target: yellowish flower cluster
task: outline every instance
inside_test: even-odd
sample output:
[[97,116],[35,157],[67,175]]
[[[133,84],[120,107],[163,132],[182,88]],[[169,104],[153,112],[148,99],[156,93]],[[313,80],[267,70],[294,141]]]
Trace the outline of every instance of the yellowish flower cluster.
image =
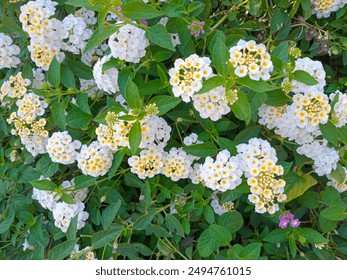
[[131,167],[131,172],[135,174],[137,174],[140,179],[144,179],[147,177],[151,178],[160,173],[163,165],[163,163],[162,159],[163,155],[162,150],[158,149],[159,148],[153,145],[147,149],[141,151],[140,156],[133,156],[128,159],[128,162]]
[[279,165],[276,165],[274,161],[270,159],[262,159],[258,168],[255,167],[250,171],[253,176],[248,178],[247,182],[251,187],[250,189],[251,193],[249,196],[249,201],[255,205],[255,211],[258,213],[265,213],[266,211],[271,214],[273,214],[279,210],[278,202],[282,202],[286,200],[286,195],[282,192],[284,192],[285,181],[282,179],[276,179],[275,176],[283,175],[283,167]]
[[8,124],[14,124],[14,129],[11,130],[11,134],[20,136],[22,144],[25,145],[26,149],[34,156],[38,154],[42,154],[46,153],[46,148],[48,136],[49,135],[47,130],[45,130],[46,120],[43,118],[36,120],[31,121],[30,123],[23,119],[19,117],[16,112],[13,112],[7,120]]
[[37,116],[42,116],[45,112],[45,110],[48,106],[48,104],[42,99],[38,96],[32,93],[28,93],[23,96],[23,98],[17,101],[16,104],[18,107],[18,112],[17,110],[18,117],[25,121],[29,124],[35,120]]
[[55,55],[60,63],[65,57],[64,53],[60,52],[61,48],[61,23],[59,20],[50,18],[55,14],[55,6],[59,3],[48,0],[44,1],[30,1],[25,5],[21,6],[21,13],[18,19],[21,21],[23,30],[28,33],[30,40],[30,44],[28,48],[31,54],[31,59],[35,62],[37,66],[45,70],[48,70],[50,63]]
[[184,102],[189,102],[194,93],[199,91],[202,87],[202,82],[206,79],[210,78],[213,74],[210,65],[211,62],[209,58],[205,57],[200,57],[194,54],[184,60],[182,59],[177,59],[174,64],[174,68],[169,69],[170,81],[171,86],[172,84],[172,90],[176,98],[177,97],[181,97]]
[[84,145],[82,146],[80,154],[77,155],[78,166],[84,174],[96,177],[105,175],[111,167],[113,159],[113,155],[110,149],[106,147],[101,146],[99,142],[95,141],[88,146]]
[[237,45],[229,49],[230,57],[229,61],[235,68],[235,74],[240,77],[244,77],[248,75],[252,80],[258,80],[260,79],[267,80],[271,77],[269,73],[273,70],[273,65],[269,54],[266,50],[266,46],[263,44],[256,44],[256,42],[252,40],[247,42],[241,39],[237,44]]
[[114,152],[118,150],[120,146],[121,147],[129,147],[129,143],[128,134],[133,122],[127,122],[119,119],[119,116],[122,116],[126,113],[122,112],[118,114],[112,112],[108,112],[105,118],[107,125],[100,124],[96,131],[98,138],[99,143],[103,146],[107,146],[109,148]]
[[327,122],[331,108],[328,97],[324,93],[320,92],[308,92],[304,94],[297,94],[293,96],[294,117],[296,118],[298,127],[305,127],[308,131],[313,130],[321,123],[323,124]]
[[[0,101],[3,102],[5,97],[14,98],[19,98],[23,96],[27,93],[27,88],[31,83],[29,79],[24,79],[22,76],[22,72],[18,72],[16,76],[10,76],[9,80],[4,82],[0,90]],[[6,100],[5,103],[6,105]]]
[[163,174],[168,177],[173,181],[177,181],[184,178],[188,178],[189,175],[191,170],[191,166],[193,162],[196,158],[194,156],[188,155],[182,148],[176,149],[178,148],[173,148],[168,152],[170,153],[164,153],[162,173]]

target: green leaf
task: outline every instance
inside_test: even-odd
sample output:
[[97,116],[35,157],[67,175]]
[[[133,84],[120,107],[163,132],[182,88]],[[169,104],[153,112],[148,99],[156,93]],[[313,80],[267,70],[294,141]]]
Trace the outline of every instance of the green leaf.
[[158,108],[159,112],[159,116],[166,114],[169,111],[177,106],[182,100],[183,99],[171,96],[156,96],[150,100],[149,104],[156,104]]
[[227,229],[222,226],[213,224],[208,227],[200,236],[198,240],[197,248],[199,253],[201,257],[206,257],[210,256],[213,252],[215,250],[222,246],[226,245],[230,242],[232,238],[231,234]]
[[115,203],[113,203],[103,210],[101,218],[101,222],[103,226],[104,229],[106,229],[110,226],[117,214],[121,206],[121,201],[119,200]]
[[78,215],[76,215],[71,221],[68,227],[66,234],[67,239],[70,240],[75,240],[76,238],[77,227],[78,219]]
[[297,81],[309,86],[317,85],[318,83],[318,81],[307,72],[302,70],[297,70],[292,73],[293,79],[295,79]]
[[146,33],[146,36],[149,41],[163,48],[168,49],[175,52],[175,48],[172,43],[170,34],[168,32],[165,26],[161,24],[158,24],[154,26],[149,28]]
[[233,104],[230,107],[233,112],[237,118],[246,122],[248,125],[251,119],[251,107],[246,94],[244,92],[240,91],[238,93],[238,100]]
[[233,211],[231,212],[227,212],[221,215],[218,219],[218,224],[229,230],[232,233],[234,233],[241,229],[244,223],[242,215],[237,211]]
[[319,207],[320,199],[319,194],[316,192],[308,190],[304,194],[297,198],[298,201],[301,205],[310,209],[314,209]]
[[203,215],[206,221],[210,224],[214,223],[215,217],[215,213],[213,209],[210,205],[206,205],[203,209]]
[[126,88],[126,95],[125,93],[127,103],[130,108],[133,109],[138,108],[136,109],[141,109],[142,103],[140,98],[139,91],[137,85],[133,82],[131,78],[129,77],[127,81]]
[[338,163],[337,166],[338,167],[329,174],[329,175],[340,184],[344,183],[346,179],[346,174],[345,170],[342,165]]
[[296,242],[295,238],[291,236],[289,239],[289,246],[292,257],[295,258],[295,257],[297,253],[297,249]]
[[123,6],[121,11],[124,16],[131,19],[151,19],[157,17],[159,17],[163,15],[161,12],[150,5],[148,5],[142,2],[129,2]]
[[244,247],[239,244],[235,244],[233,247],[233,249],[231,259],[240,260],[255,260],[259,258],[261,250],[262,244],[260,243],[253,243]]
[[69,111],[66,118],[67,122],[68,125],[72,128],[80,129],[88,127],[90,123],[93,119],[93,117],[92,115],[85,112],[77,106],[70,104],[70,105],[72,108],[73,109]]
[[212,50],[212,61],[214,66],[219,74],[225,77],[229,74],[228,66],[227,63],[230,57],[228,49],[225,44],[221,38],[218,38]]
[[266,92],[276,90],[276,87],[264,81],[257,81],[251,80],[248,76],[246,77],[239,78],[235,81],[242,86],[246,87],[256,92]]
[[328,220],[333,221],[341,221],[345,219],[347,214],[344,207],[334,206],[333,206],[323,210],[320,214],[323,217]]
[[66,257],[70,255],[73,250],[78,239],[73,239],[75,240],[68,240],[64,242],[59,244],[49,251],[49,259],[52,260],[62,260]]
[[262,4],[262,0],[253,0],[248,2],[249,5],[249,9],[248,10],[250,14],[256,17],[258,17],[263,13]]
[[195,1],[196,2],[189,3],[187,8],[187,12],[189,13],[191,17],[196,17],[202,13],[205,7],[205,5],[204,3]]
[[44,180],[40,180],[30,181],[30,184],[35,188],[41,190],[51,191],[55,191],[58,187],[56,184],[51,181],[50,181],[46,179],[42,179]]
[[76,176],[74,181],[76,190],[80,190],[81,189],[86,188],[93,185],[96,181],[96,178],[91,176],[85,175]]
[[241,143],[245,143],[250,140],[250,139],[258,136],[261,130],[261,126],[257,125],[258,126],[252,126],[248,127],[239,133],[234,139],[235,144],[237,145]]
[[47,178],[52,177],[59,169],[59,164],[57,163],[52,162],[52,161],[49,156],[50,155],[43,155],[38,161],[36,165],[36,170],[42,175]]
[[327,241],[327,239],[321,235],[321,234],[314,230],[310,228],[298,228],[298,234],[306,239],[307,242],[313,244],[317,244],[326,243]]
[[55,56],[52,60],[47,73],[47,79],[50,84],[54,87],[59,87],[60,81],[60,64],[56,58]]
[[289,58],[289,47],[288,43],[284,42],[286,43],[282,43],[277,46],[276,47],[271,53],[271,57],[274,56],[280,59],[280,60],[283,64],[287,63],[287,62]]
[[319,124],[319,127],[322,133],[324,138],[330,143],[336,146],[338,145],[338,137],[337,139],[338,131],[336,126],[334,126],[330,121],[325,124]]
[[66,63],[63,63],[61,66],[60,73],[61,77],[61,81],[62,85],[63,85],[67,88],[72,88],[76,89],[76,84],[74,74],[73,72]]
[[60,198],[60,200],[68,204],[76,204],[76,203],[71,196],[65,193],[63,193]]
[[217,154],[218,152],[218,148],[211,142],[204,142],[206,143],[198,144],[194,144],[183,148],[186,152],[194,156],[201,157],[213,156]]
[[137,230],[143,230],[145,229],[150,225],[156,214],[156,210],[155,209],[148,212],[148,213],[139,217],[134,223],[134,229]]
[[91,114],[89,103],[89,99],[87,94],[85,93],[80,93],[77,95],[76,102],[79,108],[83,110],[85,112],[89,114]]
[[277,107],[285,105],[293,100],[292,99],[292,98],[284,93],[283,91],[279,90],[274,90],[276,91],[271,91],[267,92],[267,98],[265,102],[265,104],[272,106],[276,106]]
[[177,218],[173,215],[169,214],[168,213],[165,217],[166,224],[170,231],[172,233],[176,234],[180,236],[184,236],[184,230],[181,224]]
[[141,126],[139,121],[136,121],[132,126],[129,133],[129,140],[130,148],[132,152],[132,154],[135,154],[141,142],[142,136]]
[[[0,224],[0,234],[2,234],[8,231],[10,227],[13,223],[13,221],[15,217],[15,213],[12,207],[11,206],[8,210],[8,212],[7,216]],[[4,215],[4,213],[2,213],[2,215],[0,217]]]
[[76,77],[87,80],[89,80],[93,79],[93,77],[92,68],[88,66],[82,62],[78,61],[73,61],[69,60],[68,63],[70,68]]
[[86,46],[84,50],[85,53],[95,48],[101,44],[102,42],[103,41],[107,39],[112,35],[119,30],[120,26],[121,25],[108,25],[107,27],[99,28],[95,30],[91,37],[88,41]]
[[284,20],[281,12],[279,8],[275,8],[274,13],[270,21],[270,30],[273,34],[282,28],[284,24]]
[[219,76],[215,76],[208,79],[203,82],[203,86],[199,92],[195,94],[201,94],[209,91],[217,87],[221,86],[225,84],[225,80],[223,77]]
[[233,141],[227,138],[219,137],[217,139],[219,145],[221,149],[226,149],[232,154],[230,155],[235,155],[237,154],[236,145]]
[[83,7],[89,10],[98,11],[100,10],[100,7],[98,5],[92,4],[88,1],[90,0],[69,0],[65,2],[66,5],[70,5],[74,7]]
[[63,102],[61,102],[57,101],[57,102],[53,104],[51,108],[52,110],[52,116],[54,121],[61,130],[65,130],[66,128],[66,118],[64,110],[64,106]]
[[108,178],[111,179],[115,174],[123,159],[125,155],[125,150],[122,149],[117,151],[116,152],[114,155],[112,165],[109,171],[108,172]]
[[286,181],[285,192],[287,196],[286,203],[300,196],[308,189],[316,184],[318,182],[310,175],[306,174],[302,174],[290,171],[285,175],[283,179]]
[[272,231],[263,238],[264,241],[272,243],[279,243],[283,241],[288,238],[288,233],[286,229],[276,229]]
[[121,235],[123,231],[123,227],[121,226],[119,226],[119,227],[111,229],[103,230],[96,233],[92,238],[92,245],[94,249],[97,249],[102,247],[109,243],[113,243],[117,237],[118,238]]

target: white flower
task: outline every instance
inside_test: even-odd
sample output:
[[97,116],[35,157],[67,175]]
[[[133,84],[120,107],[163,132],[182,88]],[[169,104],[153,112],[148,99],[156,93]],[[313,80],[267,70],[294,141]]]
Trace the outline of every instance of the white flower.
[[[126,24],[119,28],[119,31],[115,32],[109,39],[108,44],[111,50],[112,56],[128,62],[139,63],[141,58],[145,56],[146,52],[146,48],[149,46],[149,42],[145,36],[145,31],[137,27],[130,24]],[[117,24],[122,24],[122,22],[117,22]]]
[[88,146],[83,144],[80,154],[77,155],[78,166],[84,174],[89,175],[95,177],[102,176],[106,174],[112,165],[113,155],[110,149],[106,147],[101,146],[99,142],[95,141]]
[[16,56],[20,54],[20,49],[17,45],[13,44],[13,42],[11,38],[3,33],[0,33],[0,69],[7,68],[11,68],[15,67],[20,63],[20,59]]
[[119,91],[118,82],[118,71],[116,68],[112,68],[108,69],[105,71],[102,70],[104,64],[110,60],[111,56],[112,55],[107,55],[109,56],[104,56],[103,58],[98,60],[93,69],[93,74],[95,82],[99,89],[111,94],[112,93],[116,93]]
[[81,147],[81,142],[77,140],[73,141],[71,136],[69,135],[67,131],[62,132],[57,132],[53,133],[51,137],[48,139],[48,143],[46,148],[49,155],[52,161],[68,165],[73,163],[75,161],[78,153],[75,151]]
[[229,60],[235,69],[235,75],[240,77],[244,77],[248,75],[252,80],[260,80],[258,79],[268,80],[273,69],[273,65],[270,59],[270,55],[266,52],[266,47],[262,44],[256,44],[256,42],[252,40],[247,42],[243,40],[239,40],[236,46],[229,49],[230,58]]

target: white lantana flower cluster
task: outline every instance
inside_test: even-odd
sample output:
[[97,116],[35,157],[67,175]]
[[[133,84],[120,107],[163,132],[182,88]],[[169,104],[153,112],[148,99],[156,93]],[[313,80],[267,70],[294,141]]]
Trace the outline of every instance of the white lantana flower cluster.
[[111,55],[108,55],[98,60],[93,69],[93,74],[95,82],[98,88],[110,94],[113,94],[118,92],[119,91],[118,82],[118,72],[117,68],[110,68],[105,71],[103,71],[103,65],[111,59]]
[[161,148],[154,145],[148,148],[141,151],[140,156],[133,156],[128,159],[128,163],[131,168],[131,172],[135,174],[141,179],[145,179],[146,177],[151,178],[160,173],[162,169],[163,165],[163,152]]
[[44,118],[36,119],[38,116],[42,116],[45,112],[45,108],[47,108],[48,104],[38,96],[30,92],[24,95],[22,99],[20,99],[15,103],[18,107],[17,112],[13,112],[7,120],[9,124],[14,124],[14,128],[10,131],[12,135],[19,135],[22,143],[29,152],[34,156],[46,153],[46,148],[48,136],[48,132],[49,131],[45,130],[46,121]]
[[270,73],[273,69],[273,65],[269,54],[266,50],[266,46],[263,44],[256,44],[256,42],[252,40],[250,41],[239,40],[236,46],[229,49],[230,57],[229,61],[235,69],[235,74],[240,77],[244,77],[248,75],[250,79],[258,81],[259,79],[266,80],[270,79]]
[[169,152],[164,152],[163,161],[162,174],[163,174],[168,177],[173,181],[179,181],[177,180],[188,178],[191,170],[191,166],[196,157],[192,156],[188,154],[181,148],[176,149],[178,148],[172,147]]
[[0,33],[0,69],[7,68],[11,68],[15,67],[20,63],[20,59],[16,56],[20,54],[20,49],[17,45],[13,44],[11,37],[3,33]]
[[229,107],[225,97],[225,87],[221,86],[202,94],[196,94],[192,96],[193,104],[194,108],[199,112],[201,118],[209,118],[213,121],[217,121],[224,115],[228,114],[230,111],[230,107]]
[[269,214],[273,214],[279,210],[278,202],[283,202],[287,199],[284,193],[285,180],[281,179],[276,179],[277,176],[283,175],[283,167],[280,165],[276,165],[277,161],[276,151],[272,148],[268,142],[264,140],[256,138],[252,138],[248,144],[241,144],[237,146],[238,158],[240,163],[240,167],[242,168],[247,179],[247,183],[250,187],[251,194],[248,197],[249,201],[255,205],[255,211],[258,213],[263,213],[268,212]]
[[38,0],[36,1],[30,1],[26,4],[20,7],[21,13],[19,17],[23,30],[28,33],[30,40],[30,44],[28,48],[31,54],[31,58],[35,63],[36,65],[44,70],[48,70],[50,64],[54,56],[55,56],[60,63],[65,59],[65,54],[61,51],[62,45],[60,33],[62,29],[61,22],[55,18],[51,18],[55,13],[56,8],[54,7],[59,3],[48,0]]
[[341,127],[346,125],[347,123],[347,94],[345,94],[339,91],[335,91],[337,92],[330,94],[329,98],[332,102],[337,95],[338,95],[338,99],[334,106],[332,112],[331,110],[331,115],[332,121],[335,125],[337,127]]
[[62,232],[66,232],[72,219],[77,215],[78,216],[77,229],[81,229],[85,226],[85,222],[88,218],[89,216],[88,212],[83,211],[85,207],[84,203],[80,202],[78,202],[74,204],[68,204],[64,202],[58,202],[53,210],[53,217],[55,220],[54,225],[59,228],[60,228]]
[[328,18],[332,12],[335,12],[342,7],[347,4],[347,0],[311,0],[312,8],[312,14],[316,14],[317,18]]
[[170,138],[171,128],[167,123],[162,117],[155,116],[151,116],[147,115],[140,123],[141,123],[142,139],[140,146],[140,148],[145,148],[153,144],[159,146],[163,148],[165,147]]
[[[100,124],[96,131],[97,137],[98,135],[98,140],[102,146],[106,146],[110,148],[113,152],[117,151],[121,147],[130,147],[128,135],[132,126],[134,122],[132,121],[125,121],[118,118],[125,115],[124,111],[117,114],[113,112],[108,112],[105,118],[107,125]],[[152,145],[159,146],[162,150],[166,145],[170,138],[171,128],[162,117],[146,115],[145,118],[140,121],[142,133],[142,138],[140,148],[147,148]]]
[[117,151],[121,147],[130,147],[128,135],[132,124],[125,121],[119,119],[120,116],[124,116],[125,115],[124,111],[117,114],[113,112],[108,112],[105,118],[107,125],[101,124],[96,128],[96,133],[98,137],[98,140],[101,145],[109,148],[113,152]]
[[201,168],[201,173],[202,181],[205,186],[214,190],[218,190],[222,192],[235,189],[239,185],[241,184],[242,180],[241,181],[242,172],[239,167],[238,161],[236,157],[231,157],[230,152],[226,150],[221,150],[217,155],[215,161],[213,158],[209,157],[206,158],[204,163]]
[[328,97],[321,92],[306,92],[308,93],[294,95],[292,104],[279,107],[274,107],[266,105],[262,105],[259,110],[259,114],[260,118],[259,123],[265,125],[270,129],[275,128],[275,132],[281,136],[299,144],[309,143],[313,141],[315,137],[321,135],[319,128],[319,124],[325,124],[328,120],[329,115],[331,108]]
[[182,59],[177,59],[174,64],[174,67],[169,70],[170,82],[175,97],[181,97],[184,102],[189,102],[194,93],[198,92],[202,87],[202,82],[209,78],[213,75],[212,69],[210,66],[211,60],[206,57],[200,57],[194,54],[184,60]]
[[[320,61],[313,60],[309,58],[305,57],[306,58],[298,58],[295,62],[295,67],[293,71],[300,70],[304,71],[308,73],[313,77],[315,78],[318,83],[318,84],[311,86],[306,85],[298,81],[294,80],[291,81],[292,88],[291,91],[295,93],[303,93],[317,91],[321,92],[323,91],[326,84],[325,77],[326,79],[326,74],[322,64]],[[282,84],[288,82],[288,78],[285,78]]]
[[330,181],[327,184],[327,186],[333,186],[337,191],[341,193],[347,191],[347,170],[344,166],[343,169],[345,173],[345,178],[343,182],[341,183],[338,182],[329,175],[327,175],[327,177]]
[[24,96],[27,92],[27,88],[31,83],[29,79],[24,79],[22,76],[22,72],[18,72],[15,76],[10,76],[8,80],[3,83],[0,90],[0,101],[2,102],[1,106],[8,104],[8,102],[3,102],[3,101],[5,97],[12,98],[20,98]]
[[78,166],[85,175],[89,175],[94,177],[103,176],[108,172],[112,165],[113,157],[112,151],[108,148],[101,145],[98,141],[93,141],[89,146],[83,145],[80,152],[77,157]]
[[336,169],[339,159],[339,155],[337,151],[333,148],[328,147],[328,142],[325,139],[321,140],[316,140],[310,143],[301,146],[297,148],[297,152],[302,155],[304,155],[314,160],[313,168],[316,173],[320,176],[329,175],[332,171],[332,170]]
[[46,148],[49,155],[52,161],[67,165],[74,163],[78,154],[78,153],[75,151],[81,147],[81,142],[77,140],[72,141],[72,137],[68,134],[67,130],[63,132],[57,132],[53,133],[51,137],[48,139],[48,143]]
[[76,54],[80,54],[84,49],[93,32],[92,29],[87,27],[85,20],[81,17],[77,17],[71,14],[63,19],[61,27],[62,27],[61,33],[62,45],[62,49],[70,52]]
[[23,98],[17,101],[16,104],[18,108],[17,114],[19,118],[27,122],[28,123],[32,123],[38,116],[42,116],[45,112],[45,110],[48,106],[48,103],[33,93],[29,92],[23,96]]
[[[108,44],[111,50],[112,55],[114,58],[118,58],[125,61],[135,63],[139,63],[141,58],[146,55],[146,49],[149,45],[149,42],[145,36],[146,32],[139,28],[130,24],[125,24],[116,32],[109,38]],[[122,22],[118,22],[115,24],[122,24]]]
[[[42,207],[49,210],[53,212],[53,216],[55,220],[54,224],[64,232],[66,232],[70,223],[73,218],[77,215],[78,217],[77,229],[80,229],[84,227],[85,223],[89,216],[87,212],[83,211],[85,207],[82,201],[86,198],[88,193],[88,189],[84,189],[76,191],[74,187],[74,180],[70,181],[64,181],[62,184],[62,188],[65,189],[67,194],[71,195],[75,202],[75,204],[68,204],[64,202],[58,202],[62,195],[52,191],[39,190],[33,187],[32,198],[36,200],[40,203]],[[41,178],[41,180],[46,178]]]
[[220,204],[220,201],[217,195],[219,193],[217,192],[213,192],[213,195],[212,193],[210,204],[214,211],[217,215],[221,215],[228,212],[232,211],[234,208],[234,203],[231,201],[225,202],[224,204]]
[[319,124],[324,124],[328,121],[329,113],[331,108],[328,97],[324,93],[320,92],[308,92],[304,94],[297,94],[293,96],[293,103],[290,107],[290,109],[293,109],[293,116],[295,120],[297,127],[301,128],[305,128],[308,132],[312,132],[317,128]]

